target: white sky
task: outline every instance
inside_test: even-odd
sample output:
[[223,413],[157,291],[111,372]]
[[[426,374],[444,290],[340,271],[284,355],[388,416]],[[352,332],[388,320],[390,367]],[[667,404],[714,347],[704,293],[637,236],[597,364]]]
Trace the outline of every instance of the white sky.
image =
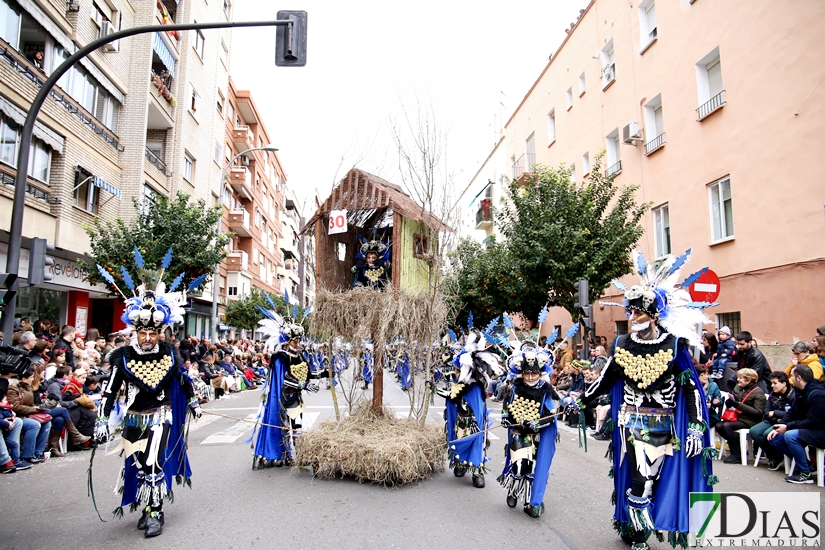
[[448,160],[457,188],[463,189],[487,157],[496,140],[496,129],[508,119],[566,35],[564,31],[587,4],[587,0],[503,1],[425,0],[408,3],[367,0],[343,2],[335,0],[234,0],[235,21],[276,19],[278,9],[308,11],[308,63],[304,68],[274,66],[275,28],[234,30],[231,47],[231,75],[239,90],[250,90],[287,173],[287,184],[295,190],[300,203],[308,198],[305,216],[314,213],[311,200],[317,187],[322,200],[357,159],[360,168],[400,184],[393,171],[396,164],[388,131],[389,120],[403,118],[403,106],[415,114],[415,99],[434,108],[438,123],[449,127]]

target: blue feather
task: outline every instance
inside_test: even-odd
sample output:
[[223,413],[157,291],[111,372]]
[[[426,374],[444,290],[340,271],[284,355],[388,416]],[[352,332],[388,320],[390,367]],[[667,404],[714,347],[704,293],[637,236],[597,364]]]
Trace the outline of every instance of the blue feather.
[[448,336],[449,336],[452,342],[454,342],[457,340],[457,336],[455,332],[451,329],[448,329],[447,332]]
[[303,318],[307,318],[309,315],[311,311],[311,306],[309,306],[304,310],[303,314]]
[[618,289],[623,292],[627,290],[627,287],[621,281],[614,279],[613,281],[612,279],[612,284]]
[[508,312],[503,312],[502,317],[503,322],[507,329],[513,330],[514,326],[513,321],[507,313]]
[[567,332],[566,333],[564,338],[569,339],[575,336],[579,330],[580,326],[579,322],[575,324],[568,328]]
[[164,257],[163,257],[161,266],[164,270],[168,268],[171,264],[172,258],[172,253],[173,251],[171,247],[170,247]]
[[489,323],[485,329],[486,332],[488,332],[492,333],[498,325],[499,323],[499,317],[496,317]]
[[636,256],[637,272],[640,277],[645,274],[647,270],[647,263],[641,251],[637,251]]
[[189,290],[191,291],[195,289],[201,285],[209,275],[209,273],[205,273],[201,275],[200,275],[189,284],[188,289]]
[[134,290],[135,286],[133,281],[126,269],[122,264],[120,267],[122,276],[124,283],[130,290]]
[[468,319],[467,324],[468,330],[473,328],[473,314],[471,310],[468,315]]
[[255,306],[268,318],[274,320],[274,317],[271,312],[262,307],[258,305],[259,306]]
[[709,268],[706,267],[694,273],[689,276],[680,284],[680,288],[684,288],[688,287],[694,283],[702,275],[707,272]]
[[264,293],[264,294],[268,302],[274,311],[275,310],[277,309],[275,303],[267,292]]
[[548,306],[546,303],[545,305],[540,312],[538,316],[538,323],[540,324],[544,323],[547,317],[548,313]]
[[504,337],[500,337],[499,339],[498,337],[498,343],[502,346],[508,348],[512,347],[511,346],[509,339]]
[[144,268],[144,261],[142,256],[137,246],[134,246],[134,258],[136,267],[140,268]]
[[183,272],[177,276],[173,281],[169,289],[170,292],[174,291],[178,288],[181,283],[183,279],[185,274]]
[[292,311],[292,315],[293,319],[297,319],[298,313],[298,305],[294,303]]
[[97,265],[98,271],[99,271],[101,275],[109,284],[117,286],[115,284],[115,283],[114,279],[111,274],[98,264]]
[[286,305],[288,306],[290,302],[289,297],[288,290],[285,289],[284,293],[284,297]]
[[718,306],[718,303],[712,302],[692,302],[685,304],[685,307],[693,309],[701,309],[709,307],[713,307]]
[[496,342],[497,338],[493,335],[486,331],[482,331],[482,334],[488,343],[492,344]]
[[689,257],[692,249],[688,249],[684,254],[680,255],[667,271],[668,275],[670,275],[674,273],[682,267],[685,263]]
[[559,333],[559,329],[555,328],[553,332],[548,336],[547,341],[547,342],[551,343],[551,344],[555,342],[558,337]]

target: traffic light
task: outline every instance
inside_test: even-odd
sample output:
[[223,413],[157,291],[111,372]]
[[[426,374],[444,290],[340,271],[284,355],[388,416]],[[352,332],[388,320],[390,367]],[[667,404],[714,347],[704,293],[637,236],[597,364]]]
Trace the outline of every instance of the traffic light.
[[30,286],[38,285],[43,283],[52,281],[52,272],[50,268],[54,265],[54,260],[47,256],[47,252],[54,250],[54,246],[45,239],[33,238],[30,245],[29,261],[28,282]]
[[277,12],[277,20],[292,20],[292,25],[280,25],[276,27],[276,57],[275,62],[276,66],[293,66],[302,67],[306,65],[307,49],[307,11],[300,11],[283,10]]
[[574,286],[575,290],[574,291],[575,308],[583,308],[590,305],[589,294],[589,283],[587,279],[583,279],[576,282]]
[[18,276],[15,274],[2,273],[0,276],[0,309],[3,309],[15,299],[16,293],[15,283]]
[[594,327],[592,313],[593,315],[592,305],[587,305],[582,307],[583,315],[582,322],[585,326],[588,332],[592,331]]

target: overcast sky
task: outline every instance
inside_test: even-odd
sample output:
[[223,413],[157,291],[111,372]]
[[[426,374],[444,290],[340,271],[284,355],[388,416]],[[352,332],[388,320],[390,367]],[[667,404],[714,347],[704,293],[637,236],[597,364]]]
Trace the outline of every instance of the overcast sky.
[[305,68],[274,67],[274,28],[235,30],[231,47],[231,74],[238,89],[251,91],[287,172],[288,182],[300,198],[311,200],[317,187],[323,201],[336,181],[358,160],[358,167],[397,183],[389,132],[389,120],[403,118],[403,108],[414,111],[416,100],[432,106],[440,123],[449,127],[448,158],[457,188],[464,188],[490,152],[496,140],[496,126],[503,126],[566,35],[564,31],[587,4],[587,0],[434,1],[422,0],[407,3],[367,0],[343,2],[336,0],[234,0],[235,21],[275,19],[279,9],[308,11],[308,61]]

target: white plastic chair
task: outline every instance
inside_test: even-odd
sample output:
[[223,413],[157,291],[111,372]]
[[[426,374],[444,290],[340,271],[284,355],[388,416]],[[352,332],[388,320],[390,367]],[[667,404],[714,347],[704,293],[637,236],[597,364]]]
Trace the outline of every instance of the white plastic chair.
[[[825,459],[825,449],[818,448],[814,448],[816,457],[816,465],[817,487],[825,487],[825,476],[823,462]],[[784,463],[786,475],[792,475],[795,468],[795,459],[785,455]]]

